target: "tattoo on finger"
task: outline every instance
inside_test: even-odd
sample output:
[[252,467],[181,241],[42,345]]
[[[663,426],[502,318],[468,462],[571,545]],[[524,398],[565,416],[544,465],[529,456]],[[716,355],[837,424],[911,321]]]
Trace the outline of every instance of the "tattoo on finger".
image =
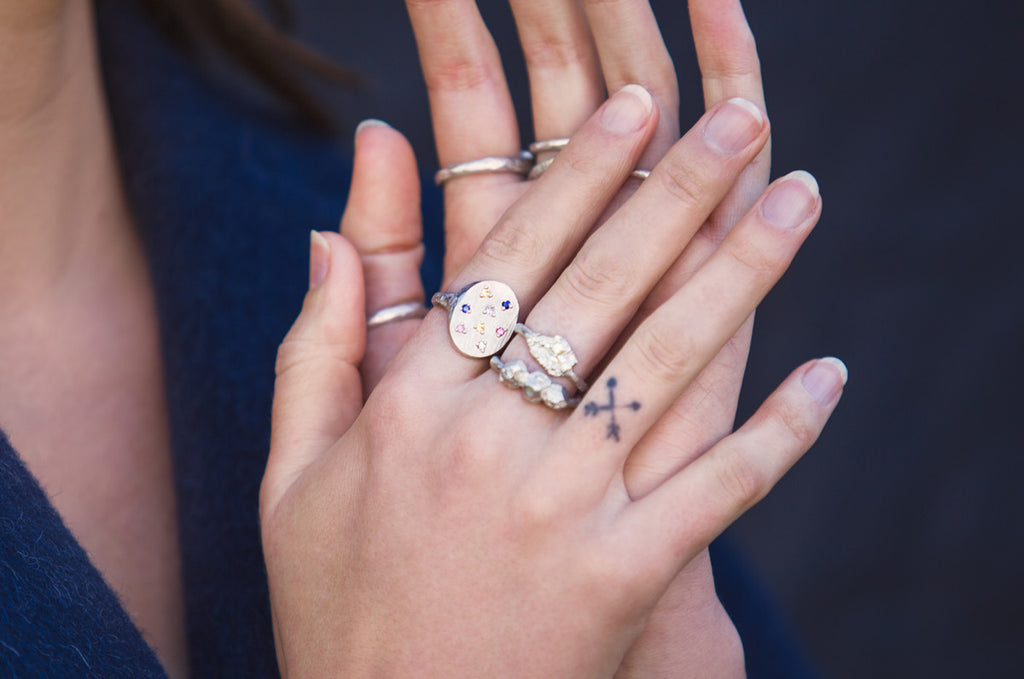
[[641,404],[637,401],[633,401],[623,404],[617,404],[615,390],[618,385],[616,377],[611,377],[605,382],[608,390],[608,399],[606,403],[600,404],[595,401],[587,402],[584,406],[584,415],[595,418],[603,412],[608,412],[609,417],[606,430],[606,438],[618,441],[620,440],[621,427],[614,412],[618,409],[640,410]]

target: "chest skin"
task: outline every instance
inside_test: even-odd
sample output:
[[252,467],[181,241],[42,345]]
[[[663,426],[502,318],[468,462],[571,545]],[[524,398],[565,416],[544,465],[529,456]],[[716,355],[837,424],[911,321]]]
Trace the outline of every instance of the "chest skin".
[[171,677],[187,677],[183,604],[175,502],[158,332],[153,296],[140,247],[129,224],[121,224],[119,237],[88,265],[70,264],[68,275],[44,295],[30,295],[20,304],[8,297],[0,317],[0,425],[63,519],[118,596]]

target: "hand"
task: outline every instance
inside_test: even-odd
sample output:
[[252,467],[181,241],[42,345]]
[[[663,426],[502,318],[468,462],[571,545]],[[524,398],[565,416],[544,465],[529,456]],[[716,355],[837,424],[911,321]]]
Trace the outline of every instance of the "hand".
[[[530,76],[535,139],[570,136],[610,92],[628,83],[640,83],[653,92],[660,113],[655,133],[637,164],[651,168],[678,137],[678,95],[674,70],[648,5],[640,2],[583,2],[584,13],[574,2],[512,1]],[[513,155],[519,148],[519,132],[497,52],[473,4],[462,0],[408,3],[430,92],[439,157],[443,166],[487,155]],[[414,270],[419,261],[418,188],[410,152],[397,132],[372,126],[358,134],[355,179],[342,230],[362,254],[367,273],[367,312],[424,295]],[[731,431],[752,328],[752,316],[673,404],[671,417],[666,417],[626,461],[626,484],[632,497],[641,497]],[[716,597],[707,552],[698,555],[678,576],[628,656],[623,669],[680,676],[679,666],[700,666],[706,676],[742,673],[742,650],[734,629]],[[692,0],[689,4],[707,108],[738,95],[764,106],[756,49],[738,0]],[[461,178],[446,185],[446,281],[451,281],[478,246],[487,230],[530,185],[512,174]],[[641,306],[638,321],[676,292],[713,251],[767,184],[771,152],[767,142]],[[419,324],[414,320],[370,330],[370,346],[362,367],[364,392],[370,392],[390,360]],[[628,181],[610,205],[620,205],[637,186]]]
[[[359,414],[338,396],[358,387],[363,299],[356,252],[337,234],[318,246],[322,271],[279,355],[270,458],[261,491],[261,517],[279,658],[285,675],[428,675],[595,676],[614,673],[673,578],[736,516],[762,496],[812,442],[841,395],[841,371],[830,361],[813,361],[794,372],[741,430],[717,443],[640,498],[630,497],[623,469],[628,458],[672,413],[672,405],[730,340],[783,270],[817,219],[821,206],[813,180],[799,173],[777,181],[688,281],[629,332],[634,313],[767,140],[767,123],[750,103],[724,102],[711,110],[658,164],[647,182],[588,237],[654,133],[658,112],[642,89],[626,87],[595,114],[532,189],[512,205],[450,287],[482,279],[504,280],[518,292],[528,326],[569,336],[594,384],[584,406],[568,413],[526,403],[484,366],[453,351],[443,311],[433,310],[393,362]],[[614,435],[602,396],[610,390],[641,407],[620,412]],[[524,347],[512,343],[504,356],[521,354]],[[693,179],[682,192],[678,177]]]

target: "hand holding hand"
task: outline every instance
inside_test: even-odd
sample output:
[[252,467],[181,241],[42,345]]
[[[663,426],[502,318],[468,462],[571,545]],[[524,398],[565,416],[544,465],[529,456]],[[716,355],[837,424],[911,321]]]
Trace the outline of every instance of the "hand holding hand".
[[[643,319],[635,313],[768,138],[766,120],[747,101],[718,104],[671,150],[640,189],[588,236],[612,202],[654,132],[658,113],[644,90],[626,87],[594,114],[535,187],[510,207],[451,285],[453,290],[481,278],[505,281],[517,292],[529,328],[569,337],[580,359],[577,370],[594,384],[580,409],[552,412],[501,386],[486,365],[453,351],[444,312],[432,311],[387,371],[361,412],[342,396],[359,385],[362,309],[356,253],[337,235],[327,240],[326,276],[312,291],[279,356],[272,448],[261,494],[261,517],[282,671],[308,677],[322,674],[595,676],[614,673],[674,577],[736,516],[761,497],[811,443],[839,398],[843,375],[831,361],[813,361],[794,372],[742,429],[711,446],[640,497],[633,497],[624,478],[627,461],[673,413],[673,405],[741,326],[783,270],[818,217],[820,201],[810,176],[797,173],[776,182],[688,280]],[[529,357],[519,339],[506,349],[505,358]],[[620,404],[639,402],[639,409],[610,410],[612,393]]]

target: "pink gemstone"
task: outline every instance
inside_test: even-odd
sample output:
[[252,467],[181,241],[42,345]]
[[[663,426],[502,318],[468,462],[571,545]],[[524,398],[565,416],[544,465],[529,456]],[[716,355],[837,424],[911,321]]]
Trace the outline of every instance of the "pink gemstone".
[[467,330],[465,325],[464,324],[460,324],[456,326],[455,331],[460,334],[466,334]]
[[497,337],[503,337],[506,333],[506,329],[503,327],[498,327],[495,332]]

